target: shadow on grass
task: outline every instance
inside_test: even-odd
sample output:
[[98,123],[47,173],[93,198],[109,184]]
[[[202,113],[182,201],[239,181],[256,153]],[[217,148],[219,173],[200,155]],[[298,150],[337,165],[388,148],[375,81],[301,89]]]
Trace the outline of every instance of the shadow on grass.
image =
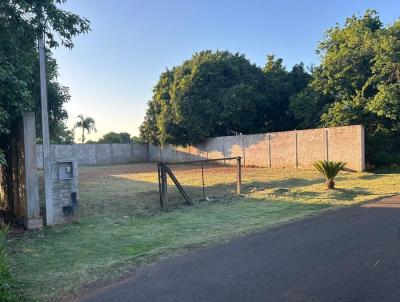
[[252,188],[262,189],[279,188],[287,188],[289,189],[297,187],[303,187],[312,185],[323,182],[324,181],[320,178],[313,179],[297,178],[286,178],[286,179],[267,181],[255,181],[248,183],[244,183],[242,186],[244,190]]
[[[158,183],[153,180],[139,180],[110,175],[103,176],[101,173],[98,178],[81,179],[79,197],[82,219],[98,217],[126,217],[130,216],[145,217],[152,216],[164,212],[160,207],[158,187]],[[246,182],[246,176],[244,176],[242,187],[242,194],[246,194],[248,199],[251,193],[266,190],[272,190],[265,197],[278,198],[301,199],[314,199],[323,200],[336,199],[342,201],[354,201],[357,197],[370,193],[365,188],[343,189],[338,189],[329,194],[325,191],[320,192],[313,190],[307,191],[306,187],[318,184],[323,185],[323,177],[310,178],[298,177]],[[189,179],[180,182],[192,199],[197,202],[206,200],[211,201],[227,201],[236,199],[236,182],[229,181],[205,186],[204,193],[201,184],[193,185],[193,180]],[[170,179],[168,184],[168,208],[172,210],[185,207],[185,200]],[[373,179],[381,176],[373,174],[362,177]],[[44,198],[41,198],[43,215],[44,216]],[[341,176],[338,180],[345,179]],[[156,181],[156,172],[154,172]]]
[[332,190],[332,197],[333,197],[338,200],[347,200],[352,201],[356,199],[357,197],[362,196],[369,195],[371,194],[369,190],[365,188],[355,187],[353,189],[349,189],[339,188]]
[[363,175],[359,176],[359,179],[366,180],[374,180],[379,179],[384,177],[384,175],[382,174],[366,174],[368,175]]
[[375,168],[369,171],[369,172],[377,174],[400,174],[400,166],[395,166],[391,167],[387,167]]

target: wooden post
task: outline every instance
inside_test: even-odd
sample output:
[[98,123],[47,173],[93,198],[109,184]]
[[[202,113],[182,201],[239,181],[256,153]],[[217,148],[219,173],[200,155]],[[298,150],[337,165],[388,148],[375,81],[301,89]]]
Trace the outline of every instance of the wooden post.
[[203,163],[201,163],[201,167],[202,181],[202,187],[203,199],[206,200],[205,191],[204,175],[204,167]]
[[166,211],[168,208],[168,200],[167,181],[167,177],[166,168],[164,164],[159,165],[161,166],[161,192],[163,204],[163,207]]
[[242,174],[241,171],[241,157],[237,157],[237,195],[240,195],[241,193]]
[[193,203],[193,202],[189,196],[176,178],[170,169],[165,165],[163,165],[163,168],[166,174],[168,174],[180,192],[186,201],[186,202],[188,205],[192,205]]
[[161,165],[159,162],[157,166],[158,168],[158,175],[159,191],[160,205],[163,209],[164,207],[164,202],[162,192],[162,187],[161,170]]

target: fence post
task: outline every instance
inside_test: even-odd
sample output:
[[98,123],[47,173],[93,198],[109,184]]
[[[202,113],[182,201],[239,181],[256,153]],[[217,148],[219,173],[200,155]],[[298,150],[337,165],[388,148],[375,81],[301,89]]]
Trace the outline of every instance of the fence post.
[[241,184],[242,180],[241,165],[241,157],[237,157],[237,194],[240,195],[241,193]]
[[168,209],[168,201],[167,182],[167,175],[165,167],[163,163],[160,163],[159,166],[161,185],[160,183],[161,188],[160,201],[162,207],[166,210]]
[[201,167],[202,181],[202,187],[203,199],[206,200],[205,191],[204,175],[204,167],[203,163],[201,163]]

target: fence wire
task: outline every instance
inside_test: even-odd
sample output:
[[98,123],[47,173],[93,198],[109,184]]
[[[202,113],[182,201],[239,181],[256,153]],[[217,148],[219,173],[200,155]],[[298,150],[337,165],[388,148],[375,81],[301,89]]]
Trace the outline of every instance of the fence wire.
[[175,183],[173,178],[175,177],[176,179],[193,202],[208,201],[217,199],[230,198],[238,193],[238,182],[240,177],[238,169],[239,162],[237,158],[210,160],[186,162],[166,163],[162,163],[172,174],[166,173],[167,188],[165,193],[162,192],[162,180],[160,183],[160,194],[167,195],[168,206],[175,206],[186,202],[184,195]]

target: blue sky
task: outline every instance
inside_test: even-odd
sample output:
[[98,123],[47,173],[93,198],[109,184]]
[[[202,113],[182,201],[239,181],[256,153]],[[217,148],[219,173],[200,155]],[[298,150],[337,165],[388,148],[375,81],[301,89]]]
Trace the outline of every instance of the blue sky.
[[217,49],[243,53],[253,63],[263,66],[267,54],[273,54],[284,59],[285,65],[289,68],[295,63],[303,62],[307,65],[319,63],[315,50],[325,31],[337,23],[343,24],[345,18],[355,14],[362,14],[368,7],[377,10],[385,23],[391,23],[400,16],[400,7],[398,1],[336,0],[327,1],[297,0],[264,1],[206,0],[197,1],[185,0],[154,1],[122,0],[69,0],[64,7],[91,20],[91,32],[76,39],[75,48],[70,50],[60,48],[54,51],[60,67],[60,81],[70,88],[72,99],[66,107],[70,115],[68,126],[72,125],[80,113],[91,116],[96,119],[98,132],[90,137],[94,139],[109,131],[128,132],[138,136],[138,128],[143,119],[147,101],[151,98],[152,90],[161,72],[191,57],[194,52],[209,49],[213,50]]

